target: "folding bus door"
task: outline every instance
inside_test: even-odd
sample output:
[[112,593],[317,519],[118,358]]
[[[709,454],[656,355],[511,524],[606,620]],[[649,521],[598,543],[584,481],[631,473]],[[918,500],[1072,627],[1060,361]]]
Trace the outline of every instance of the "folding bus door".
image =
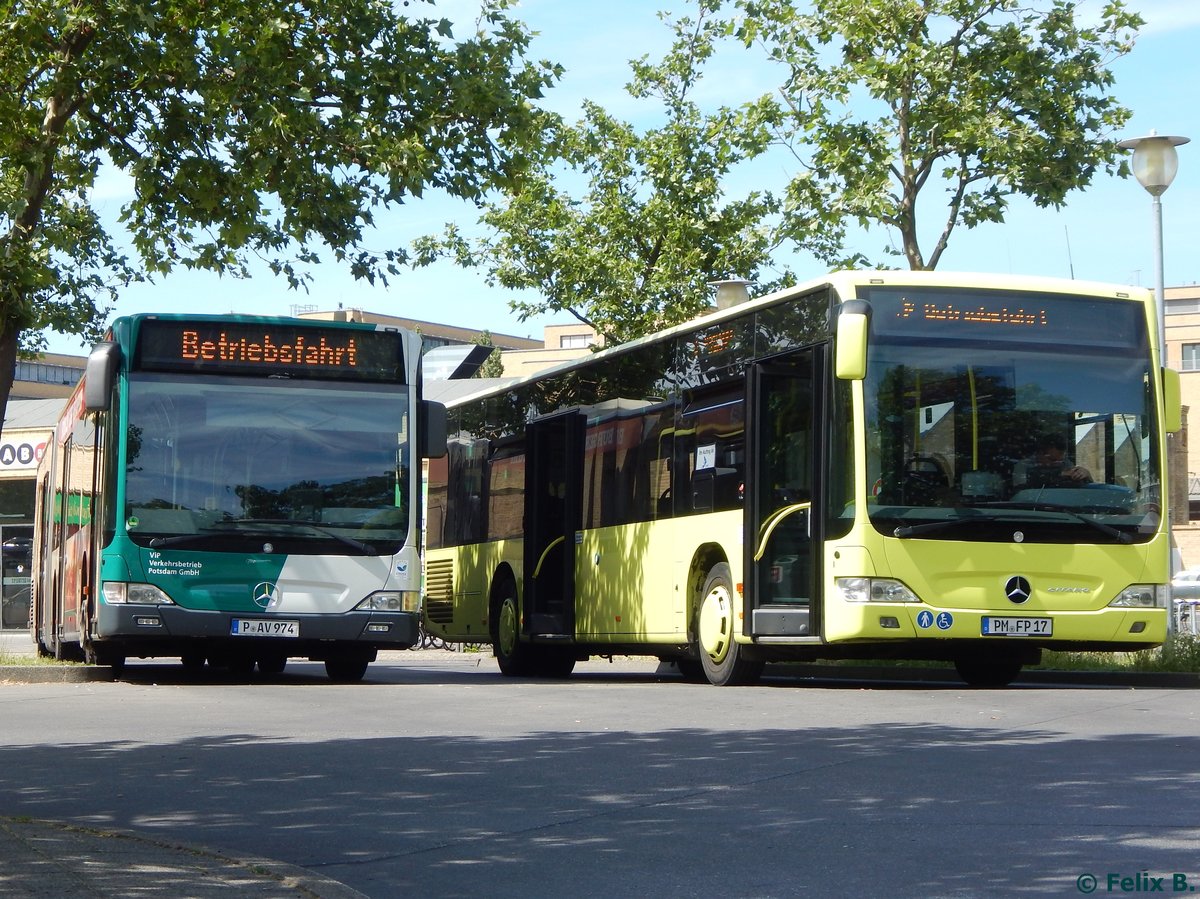
[[814,548],[821,516],[814,513],[819,502],[818,474],[821,442],[816,424],[820,419],[820,398],[815,391],[818,350],[807,348],[754,365],[748,375],[748,445],[745,595],[751,612],[743,625],[760,638],[810,637],[818,634],[815,612],[817,569]]
[[575,622],[575,578],[576,534],[580,526],[584,438],[587,418],[577,410],[546,417],[529,423],[526,432],[526,464],[523,617],[525,634],[534,637],[573,638]]

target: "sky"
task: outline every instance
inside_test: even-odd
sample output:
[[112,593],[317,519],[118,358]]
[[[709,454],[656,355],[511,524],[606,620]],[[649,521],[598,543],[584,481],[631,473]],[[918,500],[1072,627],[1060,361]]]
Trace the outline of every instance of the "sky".
[[[139,312],[205,311],[289,316],[297,305],[325,310],[340,306],[540,340],[545,324],[572,322],[567,313],[521,321],[509,308],[512,292],[488,287],[479,271],[462,270],[447,262],[393,276],[387,288],[354,281],[343,266],[330,262],[317,268],[307,293],[289,290],[285,281],[262,269],[246,280],[182,271],[124,290],[109,318]],[[1070,193],[1063,209],[1040,209],[1020,198],[1011,199],[1005,223],[955,230],[938,269],[1052,276],[1154,287],[1153,198],[1134,180],[1099,174],[1087,190]],[[1162,197],[1164,280],[1167,286],[1200,284],[1200,3],[1195,0],[1126,0],[1147,21],[1132,53],[1114,63],[1116,97],[1134,114],[1118,138],[1157,134],[1189,136],[1193,142],[1179,147],[1179,175]],[[687,12],[679,0],[610,0],[583,8],[571,0],[523,0],[513,13],[537,33],[530,55],[559,62],[567,69],[561,82],[545,99],[545,105],[574,121],[583,99],[595,101],[613,113],[636,123],[645,109],[625,94],[630,59],[663,52],[671,38],[657,11]],[[408,243],[453,221],[469,230],[480,213],[467,203],[430,195],[382,214],[366,245],[379,250]],[[775,87],[767,72],[731,59],[705,79],[704,88],[712,102],[734,105]],[[118,173],[105,173],[94,196],[104,215],[114,220],[129,191],[129,181]],[[438,0],[437,11],[453,21],[473,20],[474,0]],[[78,338],[47,332],[49,352],[83,354],[89,349]],[[824,270],[813,258],[797,254],[785,260],[801,279],[820,276]],[[853,249],[879,259],[886,237],[867,233]],[[1105,0],[1080,0],[1080,9],[1096,14]],[[935,236],[928,235],[922,246],[932,246]]]

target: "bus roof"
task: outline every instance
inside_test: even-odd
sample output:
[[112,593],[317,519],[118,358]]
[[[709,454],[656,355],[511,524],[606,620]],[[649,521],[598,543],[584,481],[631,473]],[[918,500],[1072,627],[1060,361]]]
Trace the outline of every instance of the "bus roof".
[[1149,289],[1108,283],[1025,275],[899,270],[878,270],[838,271],[725,308],[714,311],[627,342],[607,347],[589,355],[566,361],[517,378],[485,379],[490,383],[481,383],[471,380],[458,382],[472,389],[451,391],[439,400],[451,407],[559,375],[650,344],[743,315],[748,311],[767,308],[793,298],[824,289],[832,289],[844,297],[851,297],[855,288],[861,285],[941,287],[961,287],[1109,297],[1147,303],[1152,301],[1153,295]]

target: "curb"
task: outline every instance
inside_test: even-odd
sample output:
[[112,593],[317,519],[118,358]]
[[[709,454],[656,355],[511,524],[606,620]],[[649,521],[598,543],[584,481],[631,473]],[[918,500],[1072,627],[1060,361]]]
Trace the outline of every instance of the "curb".
[[310,899],[365,899],[365,894],[335,880],[294,865],[254,856],[233,856],[205,846],[149,837],[118,829],[90,827],[63,821],[0,816],[0,853],[8,876],[19,886],[30,886],[33,895],[84,896],[97,894],[160,896],[184,894],[199,897],[220,897],[253,894],[267,896],[301,896]]
[[80,683],[106,681],[110,682],[116,679],[112,666],[102,666],[78,664],[58,665],[50,664],[8,665],[0,665],[0,684]]
[[[1047,669],[1024,669],[1012,683],[1019,685],[1050,685],[1073,686],[1149,688],[1200,688],[1200,673],[1176,672],[1136,672],[1070,671]],[[892,667],[863,665],[849,666],[800,664],[796,665],[768,665],[766,672],[773,676],[796,679],[868,680],[894,682],[921,681],[956,684],[966,689],[979,689],[966,686],[952,668]]]

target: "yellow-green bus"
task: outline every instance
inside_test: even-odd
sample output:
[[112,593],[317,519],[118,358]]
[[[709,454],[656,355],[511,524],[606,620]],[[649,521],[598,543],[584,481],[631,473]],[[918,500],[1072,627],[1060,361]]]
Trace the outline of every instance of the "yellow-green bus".
[[1046,649],[1135,650],[1158,645],[1167,634],[1169,565],[1165,433],[1180,428],[1179,377],[1159,364],[1153,296],[1144,289],[1024,277],[891,271],[836,273],[449,403],[448,454],[429,463],[425,627],[448,641],[489,642],[506,675],[564,677],[589,655],[643,654],[674,662],[685,677],[725,685],[753,683],[767,662],[829,659],[950,660],[970,685],[1005,685]]

